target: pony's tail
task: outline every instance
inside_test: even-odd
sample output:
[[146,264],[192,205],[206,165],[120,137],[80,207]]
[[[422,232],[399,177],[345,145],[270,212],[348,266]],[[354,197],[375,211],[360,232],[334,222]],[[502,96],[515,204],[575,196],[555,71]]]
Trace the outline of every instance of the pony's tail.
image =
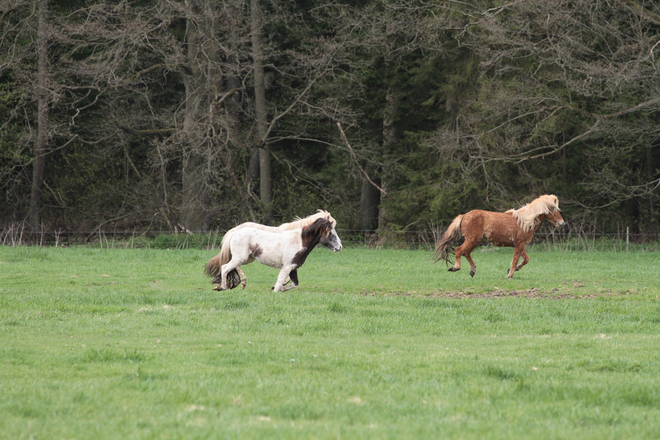
[[450,253],[453,253],[454,249],[451,243],[461,235],[460,227],[462,221],[463,215],[458,215],[452,222],[436,246],[434,258],[436,262],[442,260],[449,264],[450,264],[449,257]]
[[219,253],[208,261],[205,267],[205,273],[207,276],[214,277],[213,283],[220,282],[219,280],[221,275],[221,269],[223,265],[229,262],[232,258],[230,243],[231,235],[233,235],[234,230],[232,229],[226,233],[221,242],[221,249]]

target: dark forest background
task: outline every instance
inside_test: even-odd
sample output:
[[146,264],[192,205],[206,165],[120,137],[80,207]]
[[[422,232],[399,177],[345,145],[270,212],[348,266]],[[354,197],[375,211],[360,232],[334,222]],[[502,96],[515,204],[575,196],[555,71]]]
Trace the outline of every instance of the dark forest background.
[[99,229],[185,231],[223,230],[245,221],[276,224],[323,209],[329,210],[343,229],[391,231],[440,230],[457,214],[476,208],[495,210],[514,209],[544,193],[557,194],[564,217],[575,230],[613,232],[626,228],[657,239],[660,171],[660,5],[649,0],[365,0],[361,1],[179,0],[89,1],[83,0],[1,0],[0,13],[0,225],[25,225],[33,230],[91,231]]

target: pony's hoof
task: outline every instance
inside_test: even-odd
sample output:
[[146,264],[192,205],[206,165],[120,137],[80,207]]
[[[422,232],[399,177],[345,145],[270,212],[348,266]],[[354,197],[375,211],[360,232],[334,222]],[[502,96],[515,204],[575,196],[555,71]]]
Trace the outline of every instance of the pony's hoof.
[[470,271],[471,278],[472,276],[473,278],[476,273],[476,269],[475,271],[474,269]]
[[228,289],[233,289],[237,287],[238,285],[242,283],[242,282],[238,273],[236,269],[235,269],[228,273],[227,278],[227,285]]
[[218,285],[219,286],[217,286],[214,288],[212,289],[216,291],[222,291],[227,289],[220,288],[222,287]]
[[460,270],[461,269],[454,268],[456,267],[452,267],[447,270],[451,272],[456,272]]

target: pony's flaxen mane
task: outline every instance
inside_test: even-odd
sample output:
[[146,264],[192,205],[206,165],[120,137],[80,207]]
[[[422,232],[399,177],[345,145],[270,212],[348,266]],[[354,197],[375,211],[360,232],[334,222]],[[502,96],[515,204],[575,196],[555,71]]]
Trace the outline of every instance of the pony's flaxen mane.
[[558,199],[555,195],[543,195],[533,201],[516,210],[505,211],[512,214],[514,218],[516,218],[518,225],[525,232],[527,232],[534,227],[535,221],[537,217],[543,214],[547,214],[552,211],[559,210]]
[[302,238],[304,243],[307,238],[312,236],[321,235],[328,236],[333,228],[332,222],[324,218],[319,218],[311,224],[307,226],[302,227]]
[[331,215],[328,211],[318,209],[318,212],[307,217],[303,218],[298,218],[294,221],[289,223],[285,223],[279,226],[278,229],[283,230],[290,230],[299,228],[303,228],[312,224],[318,219],[321,218],[327,220],[332,223],[333,228],[336,227],[336,221]]

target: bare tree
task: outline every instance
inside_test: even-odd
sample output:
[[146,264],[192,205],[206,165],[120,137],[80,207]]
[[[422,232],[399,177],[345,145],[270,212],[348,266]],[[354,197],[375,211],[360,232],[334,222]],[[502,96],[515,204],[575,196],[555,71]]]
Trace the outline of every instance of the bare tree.
[[259,0],[250,0],[250,14],[252,53],[254,76],[254,87],[257,142],[259,159],[260,181],[260,197],[266,213],[267,224],[273,224],[272,197],[272,182],[270,153],[267,149],[267,122],[268,116],[267,109],[263,46],[263,20]]
[[216,21],[218,14],[213,2],[197,1],[191,9],[192,14],[187,17],[185,43],[187,47],[186,54],[187,73],[183,79],[186,91],[183,121],[183,131],[185,138],[182,146],[182,194],[181,219],[183,227],[191,231],[208,231],[209,221],[208,157],[209,147],[208,125],[213,122],[209,120],[209,108],[222,81],[221,68],[216,39],[211,37],[215,34]]
[[31,193],[30,200],[29,223],[34,232],[38,231],[41,225],[40,214],[42,207],[42,196],[44,179],[46,148],[48,133],[48,85],[49,81],[48,66],[48,0],[39,0],[38,25],[38,40],[37,49],[38,57],[37,90],[38,100],[37,137],[34,149],[34,156]]

